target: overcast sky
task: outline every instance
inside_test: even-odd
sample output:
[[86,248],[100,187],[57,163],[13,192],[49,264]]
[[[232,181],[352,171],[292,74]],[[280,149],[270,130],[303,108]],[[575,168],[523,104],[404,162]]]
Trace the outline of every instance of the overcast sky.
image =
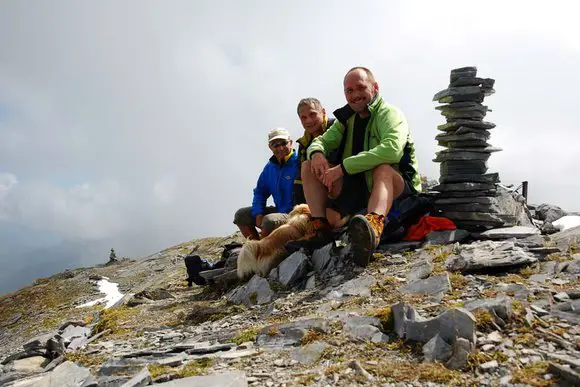
[[[491,155],[490,171],[499,172],[503,184],[518,184],[523,180],[530,181],[530,202],[550,202],[571,211],[580,211],[579,195],[580,91],[580,28],[578,7],[574,1],[331,1],[100,1],[96,2],[0,0],[0,232],[0,244],[9,245],[15,235],[42,244],[45,237],[94,240],[140,236],[158,249],[195,237],[228,235],[236,229],[231,220],[237,207],[250,205],[254,183],[269,155],[265,140],[269,128],[284,126],[297,138],[302,132],[295,110],[299,98],[317,96],[331,112],[345,103],[341,82],[345,71],[358,64],[370,67],[377,77],[382,95],[406,114],[417,148],[421,172],[435,179],[440,173],[434,162],[436,126],[444,121],[431,100],[435,92],[447,87],[450,68],[476,64],[479,76],[496,78],[496,94],[485,100],[492,111],[487,118],[497,124],[489,141],[505,151]],[[142,254],[137,244],[124,247],[123,255]]]

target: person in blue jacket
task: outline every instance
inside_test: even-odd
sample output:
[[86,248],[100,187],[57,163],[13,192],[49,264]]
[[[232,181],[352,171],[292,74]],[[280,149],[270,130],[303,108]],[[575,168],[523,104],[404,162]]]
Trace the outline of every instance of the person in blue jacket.
[[[237,225],[244,237],[250,239],[258,239],[265,237],[277,227],[287,222],[289,212],[294,208],[294,182],[298,174],[300,162],[297,152],[293,148],[293,143],[287,130],[283,128],[278,128],[270,131],[268,135],[268,145],[273,154],[259,176],[256,186],[253,191],[253,199],[252,206],[240,208],[235,214],[233,223]],[[267,200],[272,195],[275,206],[266,206]],[[261,228],[261,233],[258,233],[257,228]]]

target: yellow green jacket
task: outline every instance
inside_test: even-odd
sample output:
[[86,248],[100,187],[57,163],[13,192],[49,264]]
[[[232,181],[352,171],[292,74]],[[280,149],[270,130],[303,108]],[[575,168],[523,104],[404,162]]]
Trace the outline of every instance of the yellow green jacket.
[[336,119],[332,126],[321,135],[314,139],[307,150],[307,156],[309,160],[315,152],[321,152],[327,155],[336,150],[340,153],[338,160],[342,160],[342,167],[344,172],[350,175],[365,172],[368,190],[372,191],[372,170],[380,164],[388,164],[397,170],[415,191],[421,192],[421,185],[414,145],[407,122],[402,112],[397,108],[387,103],[381,96],[377,95],[368,106],[370,118],[366,127],[364,142],[364,150],[352,156],[352,144],[355,113],[349,104],[333,112]]

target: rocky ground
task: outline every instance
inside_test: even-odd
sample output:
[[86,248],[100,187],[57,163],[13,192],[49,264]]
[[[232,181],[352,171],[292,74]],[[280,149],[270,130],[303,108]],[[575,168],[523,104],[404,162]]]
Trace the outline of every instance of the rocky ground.
[[[266,279],[254,276],[247,284],[187,288],[182,256],[195,248],[199,255],[217,260],[226,244],[240,240],[238,235],[192,241],[160,252],[141,261],[125,260],[113,265],[73,270],[39,280],[35,284],[0,299],[0,344],[4,361],[0,367],[0,386],[140,386],[149,384],[223,386],[263,385],[268,386],[310,385],[331,386],[364,385],[432,386],[441,385],[580,385],[580,227],[543,237],[535,228],[496,230],[480,235],[457,231],[430,234],[426,243],[410,242],[383,246],[370,266],[362,270],[349,261],[349,246],[342,241],[311,253],[296,252]],[[113,307],[76,308],[80,304],[100,297],[95,284],[103,276],[120,285],[124,299]]]

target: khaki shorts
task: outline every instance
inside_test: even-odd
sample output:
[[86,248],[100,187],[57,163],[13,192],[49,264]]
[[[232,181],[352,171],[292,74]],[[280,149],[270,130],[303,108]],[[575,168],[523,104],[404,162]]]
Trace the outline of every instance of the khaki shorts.
[[[285,213],[280,213],[276,212],[276,208],[272,206],[265,207],[265,215],[262,222],[262,231],[270,233],[275,229],[286,223],[289,219],[289,215]],[[243,207],[236,211],[233,223],[239,226],[247,226],[256,227],[255,219],[252,215],[252,207]]]

